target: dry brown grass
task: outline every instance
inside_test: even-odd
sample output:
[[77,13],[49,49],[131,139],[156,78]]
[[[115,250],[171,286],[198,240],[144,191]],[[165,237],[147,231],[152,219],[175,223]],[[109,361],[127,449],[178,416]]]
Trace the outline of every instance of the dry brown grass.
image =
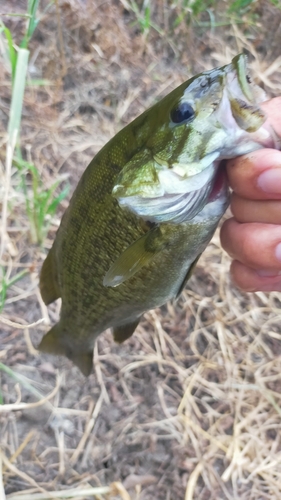
[[[9,240],[1,260],[7,279],[24,268],[29,274],[11,287],[0,320],[1,389],[4,400],[0,408],[0,500],[40,500],[51,498],[149,500],[210,500],[281,500],[281,317],[280,294],[242,294],[231,284],[228,272],[230,258],[220,249],[218,233],[201,259],[196,272],[178,302],[147,313],[133,338],[120,347],[113,344],[110,331],[100,337],[95,348],[95,373],[85,380],[68,361],[38,354],[34,346],[50,324],[58,319],[59,303],[45,308],[38,290],[38,273],[47,249],[51,246],[61,213],[54,219],[43,249],[30,244],[28,222],[24,210],[24,199],[15,170],[10,183],[7,225]],[[235,26],[203,32],[181,26],[166,39],[152,30],[146,38],[131,23],[132,15],[124,11],[123,2],[89,3],[68,0],[60,4],[59,19],[54,7],[44,15],[32,44],[31,70],[34,76],[48,78],[51,84],[40,88],[29,88],[26,93],[21,139],[23,154],[35,163],[47,187],[59,174],[68,173],[73,189],[88,161],[117,130],[158,98],[195,72],[224,63],[245,46],[253,53],[253,72],[272,94],[280,93],[281,68],[278,44],[273,43],[270,28],[280,40],[280,15],[266,2],[262,3],[264,26],[251,30]],[[6,63],[1,58],[1,143],[5,143],[10,86]],[[155,18],[163,30],[169,21],[168,4],[155,1]],[[10,29],[20,31],[22,25],[18,18],[9,18]],[[5,170],[1,169],[1,186],[5,184]]]

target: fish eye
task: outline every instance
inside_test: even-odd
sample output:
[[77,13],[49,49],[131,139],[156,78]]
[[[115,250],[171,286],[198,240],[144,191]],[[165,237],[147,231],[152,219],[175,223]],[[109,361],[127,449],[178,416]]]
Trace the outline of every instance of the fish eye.
[[171,119],[174,124],[180,124],[184,122],[190,121],[195,115],[195,111],[194,110],[190,104],[186,102],[182,102],[175,108],[171,111],[170,116]]

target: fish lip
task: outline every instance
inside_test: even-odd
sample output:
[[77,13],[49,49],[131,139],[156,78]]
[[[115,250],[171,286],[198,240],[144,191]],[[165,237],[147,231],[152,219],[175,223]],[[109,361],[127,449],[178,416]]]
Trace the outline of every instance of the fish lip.
[[239,54],[233,58],[230,66],[233,66],[233,70],[234,70],[237,77],[240,88],[247,99],[248,101],[253,102],[253,96],[248,73],[247,68],[247,56],[243,53]]
[[[227,80],[231,75],[233,79],[237,81],[239,88],[243,95],[249,103],[257,103],[257,99],[254,93],[256,85],[253,83],[249,74],[247,61],[248,61],[246,54],[240,53],[233,58],[230,64],[223,67]],[[262,90],[261,94],[264,98],[265,93]]]

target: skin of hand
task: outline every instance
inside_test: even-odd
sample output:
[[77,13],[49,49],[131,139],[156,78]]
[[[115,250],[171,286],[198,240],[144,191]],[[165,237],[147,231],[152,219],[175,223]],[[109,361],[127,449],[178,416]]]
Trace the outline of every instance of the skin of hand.
[[[231,273],[234,283],[243,290],[248,292],[259,291],[281,291],[281,152],[273,149],[262,149],[229,161],[227,165],[227,173],[230,185],[233,191],[231,199],[231,209],[234,217],[224,222],[221,231],[221,244],[233,260],[231,266]],[[264,103],[262,107],[266,114],[269,122],[281,138],[281,96]]]

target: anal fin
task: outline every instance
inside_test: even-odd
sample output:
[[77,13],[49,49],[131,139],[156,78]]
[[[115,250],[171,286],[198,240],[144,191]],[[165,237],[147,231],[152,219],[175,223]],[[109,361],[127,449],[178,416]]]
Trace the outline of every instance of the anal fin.
[[40,275],[40,290],[43,301],[47,305],[51,303],[60,297],[60,291],[58,285],[56,281],[56,271],[53,254],[53,247],[49,252],[43,264]]
[[61,327],[60,322],[52,327],[49,331],[42,339],[38,347],[39,350],[46,353],[56,355],[61,355],[65,356],[73,362],[81,371],[83,375],[87,376],[91,373],[93,366],[93,350],[85,352],[74,352],[69,349],[68,346],[64,346],[61,340]]
[[113,333],[114,341],[118,343],[121,343],[131,337],[139,323],[140,319],[140,317],[135,320],[135,321],[115,327],[113,329]]

